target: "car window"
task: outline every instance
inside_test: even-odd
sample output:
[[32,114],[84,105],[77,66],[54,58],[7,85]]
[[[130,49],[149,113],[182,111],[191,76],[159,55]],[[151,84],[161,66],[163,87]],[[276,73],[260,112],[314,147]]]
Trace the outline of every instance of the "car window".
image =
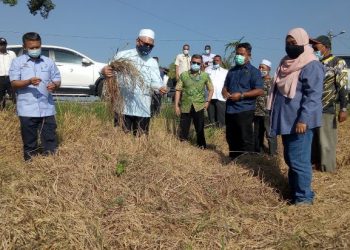
[[59,49],[54,49],[55,56],[55,60],[56,62],[65,63],[82,64],[82,57],[72,52]]
[[42,50],[41,54],[47,57],[49,57],[49,49],[45,48],[42,48]]
[[9,48],[9,50],[13,51],[16,55],[17,56],[21,55],[23,53],[20,53],[22,49],[23,48],[19,47],[17,48]]

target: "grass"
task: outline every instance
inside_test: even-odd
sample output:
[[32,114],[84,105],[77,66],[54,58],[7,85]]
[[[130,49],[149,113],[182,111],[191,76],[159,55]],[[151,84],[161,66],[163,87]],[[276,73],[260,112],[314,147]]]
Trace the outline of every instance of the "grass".
[[[209,150],[201,150],[189,143],[179,142],[166,127],[174,121],[171,108],[152,120],[149,138],[135,138],[114,127],[104,104],[98,102],[93,104],[59,103],[57,116],[60,147],[56,156],[38,157],[28,164],[22,161],[21,141],[18,120],[12,108],[0,113],[0,123],[4,129],[0,129],[0,249],[201,249],[301,249],[348,249],[350,245],[350,178],[349,135],[350,121],[340,125],[337,161],[339,167],[336,174],[315,172],[313,184],[316,195],[315,205],[309,207],[289,206],[282,196],[287,189],[286,174],[287,169],[281,157],[271,158],[261,155],[246,155],[236,162],[227,162],[227,149],[224,133],[220,130],[210,128],[205,131],[212,146]],[[123,169],[116,174],[116,167],[123,162]]]

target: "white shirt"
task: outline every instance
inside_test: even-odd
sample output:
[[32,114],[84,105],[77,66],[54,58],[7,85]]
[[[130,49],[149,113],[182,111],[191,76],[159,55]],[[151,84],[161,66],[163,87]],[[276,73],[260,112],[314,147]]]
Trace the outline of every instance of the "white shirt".
[[177,56],[175,61],[175,65],[179,67],[179,75],[184,72],[190,70],[190,66],[191,56],[189,55],[185,55],[182,53],[178,55]]
[[207,55],[208,54],[204,54],[202,55],[203,63],[204,65],[207,61],[208,62],[208,66],[212,66],[213,64],[213,59],[216,55],[215,54],[211,54]]
[[12,60],[16,58],[16,54],[12,51],[11,50],[7,50],[5,54],[1,53],[0,54],[0,76],[8,76],[9,74],[9,69],[11,65],[12,61]]
[[123,114],[126,115],[142,117],[150,117],[151,96],[153,92],[164,86],[163,82],[160,75],[159,66],[156,60],[150,56],[140,56],[135,48],[130,50],[120,51],[114,58],[115,60],[123,58],[131,60],[136,68],[138,69],[143,79],[143,87],[136,84],[136,88],[132,88],[130,84],[120,82],[121,86],[121,92],[124,99],[124,109]]
[[220,101],[226,101],[223,97],[221,93],[222,91],[228,70],[225,69],[221,67],[217,68],[219,69],[214,69],[213,66],[208,66],[206,69],[206,71],[209,75],[212,82],[214,88],[214,92],[212,98],[212,99],[216,99]]

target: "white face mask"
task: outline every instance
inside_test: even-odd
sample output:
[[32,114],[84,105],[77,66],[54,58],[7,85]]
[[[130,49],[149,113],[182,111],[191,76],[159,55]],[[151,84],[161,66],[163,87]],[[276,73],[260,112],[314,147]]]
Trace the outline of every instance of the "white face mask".
[[264,77],[267,76],[269,72],[267,71],[261,70],[261,74],[263,78]]
[[206,48],[205,53],[209,55],[210,54],[210,50],[208,48],[207,50]]
[[189,50],[184,49],[183,52],[184,55],[188,55],[189,54]]

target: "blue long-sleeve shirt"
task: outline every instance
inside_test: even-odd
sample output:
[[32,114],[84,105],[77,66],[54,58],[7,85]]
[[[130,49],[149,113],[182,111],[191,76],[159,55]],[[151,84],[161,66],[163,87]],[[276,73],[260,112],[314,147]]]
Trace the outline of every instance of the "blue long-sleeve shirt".
[[295,95],[293,99],[283,96],[276,86],[274,90],[275,93],[272,105],[271,116],[271,135],[280,135],[296,133],[296,125],[298,122],[305,123],[308,129],[316,128],[321,126],[322,108],[322,103],[321,99],[323,90],[323,81],[325,74],[324,66],[318,61],[312,61],[302,68],[299,77]]

